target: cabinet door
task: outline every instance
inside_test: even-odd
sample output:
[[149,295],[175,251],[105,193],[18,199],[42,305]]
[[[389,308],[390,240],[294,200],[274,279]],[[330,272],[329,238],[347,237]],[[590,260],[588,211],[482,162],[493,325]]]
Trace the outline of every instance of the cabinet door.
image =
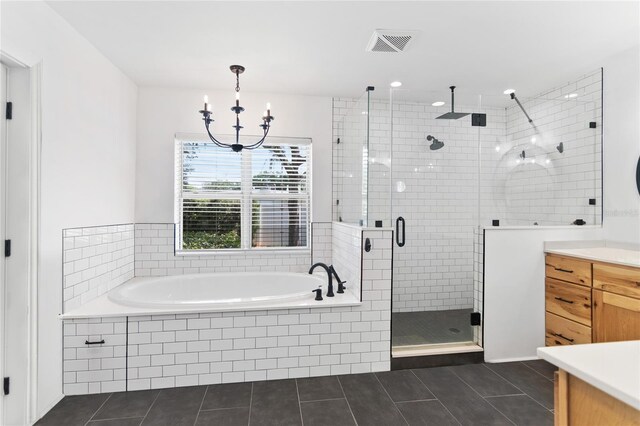
[[640,339],[640,299],[637,299],[629,297],[594,289],[592,298],[593,302],[593,317],[592,321],[594,343],[619,341],[628,340],[636,340]]

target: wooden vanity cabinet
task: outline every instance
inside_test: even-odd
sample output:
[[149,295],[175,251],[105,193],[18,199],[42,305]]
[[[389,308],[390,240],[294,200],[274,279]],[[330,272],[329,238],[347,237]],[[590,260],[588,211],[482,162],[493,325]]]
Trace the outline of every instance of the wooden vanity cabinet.
[[640,340],[640,268],[634,268],[605,264],[593,263],[593,272],[592,318],[593,326],[593,342],[607,342],[627,340]]
[[545,264],[546,275],[545,288],[545,341],[547,346],[607,342],[640,339],[640,268],[588,261],[551,254],[547,254]]
[[546,273],[545,288],[545,346],[567,345],[591,343],[592,339],[592,291],[591,287],[592,281],[592,268],[590,262],[572,258],[548,254],[545,260],[545,269]]

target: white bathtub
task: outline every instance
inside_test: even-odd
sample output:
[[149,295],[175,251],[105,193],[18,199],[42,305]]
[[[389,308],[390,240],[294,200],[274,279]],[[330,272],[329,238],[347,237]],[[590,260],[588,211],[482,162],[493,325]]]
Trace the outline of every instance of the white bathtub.
[[115,288],[108,293],[108,299],[120,305],[143,308],[184,309],[196,309],[209,310],[226,309],[231,307],[239,309],[273,305],[280,305],[285,302],[293,302],[299,300],[313,300],[313,290],[322,287],[326,291],[326,277],[297,273],[283,273],[248,272],[244,273],[220,273],[198,274],[158,277],[135,278]]

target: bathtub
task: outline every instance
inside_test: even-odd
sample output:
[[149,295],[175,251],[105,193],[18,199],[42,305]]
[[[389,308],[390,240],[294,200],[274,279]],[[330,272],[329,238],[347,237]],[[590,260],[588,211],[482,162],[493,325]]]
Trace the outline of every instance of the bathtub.
[[182,275],[134,279],[115,288],[108,293],[108,299],[120,305],[147,308],[191,308],[214,309],[232,306],[239,309],[298,300],[313,297],[312,290],[326,287],[326,278],[300,273],[283,273],[248,272],[244,273],[215,273]]
[[[58,315],[62,320],[87,318],[200,313],[260,311],[302,308],[300,309],[358,306],[362,304],[359,296],[346,289],[345,294],[337,294],[333,297],[326,297],[327,278],[325,274],[311,275],[305,273],[273,272],[234,272],[232,273],[212,273],[154,277],[136,277],[114,288],[108,292],[74,309]],[[316,301],[313,290],[322,287],[323,301]]]

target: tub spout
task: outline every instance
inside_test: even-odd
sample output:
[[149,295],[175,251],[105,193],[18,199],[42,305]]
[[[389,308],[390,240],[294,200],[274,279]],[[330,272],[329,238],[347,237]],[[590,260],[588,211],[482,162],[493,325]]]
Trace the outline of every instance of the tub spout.
[[341,294],[344,293],[344,289],[347,287],[343,285],[347,282],[346,281],[342,281],[338,275],[333,265],[330,265],[329,268],[332,274],[338,282],[338,286],[337,293]]
[[318,263],[313,264],[309,270],[309,274],[312,274],[314,270],[316,267],[320,267],[324,269],[327,273],[328,277],[328,287],[326,295],[328,297],[334,297],[332,277],[332,273],[330,269],[326,264],[318,262]]

